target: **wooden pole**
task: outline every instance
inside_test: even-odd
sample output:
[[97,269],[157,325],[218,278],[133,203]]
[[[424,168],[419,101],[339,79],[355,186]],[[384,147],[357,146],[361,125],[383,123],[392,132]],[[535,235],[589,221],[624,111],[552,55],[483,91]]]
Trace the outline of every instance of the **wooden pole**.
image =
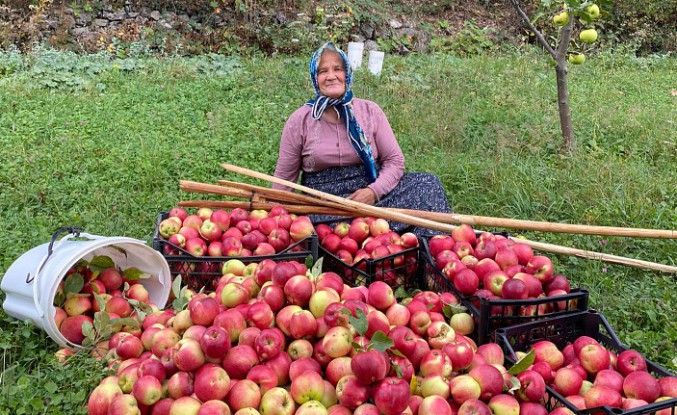
[[[594,260],[648,270],[677,274],[677,267],[624,257],[567,247],[558,245],[543,243],[515,237],[508,237],[516,243],[523,243],[539,251],[559,254]],[[245,202],[237,201],[212,201],[198,200],[196,201],[183,201],[178,204],[184,207],[206,207],[232,209],[236,208],[249,209],[258,209],[269,210],[275,205],[280,203]],[[362,214],[345,211],[337,211],[336,209],[322,206],[294,205],[282,204],[290,213],[303,214],[314,214],[348,216],[362,216]]]
[[[669,239],[677,239],[677,230],[670,230],[601,226],[572,224],[490,217],[449,213],[430,212],[404,209],[387,209],[389,210],[434,221],[451,224],[467,224],[473,226],[482,226],[559,233],[583,234],[588,235]],[[223,180],[218,182],[226,187],[245,190],[262,195],[266,200],[298,204],[317,205],[319,201],[317,198],[295,193],[253,185]],[[334,203],[330,204],[338,209],[341,206]],[[330,203],[322,203],[327,207]]]
[[357,212],[364,212],[365,216],[374,216],[397,222],[406,223],[412,225],[449,233],[456,227],[454,226],[388,210],[387,209],[366,204],[343,198],[313,189],[285,180],[244,168],[225,163],[222,163],[224,169],[251,177],[264,180],[289,187],[317,197],[324,201],[336,202],[345,208]]

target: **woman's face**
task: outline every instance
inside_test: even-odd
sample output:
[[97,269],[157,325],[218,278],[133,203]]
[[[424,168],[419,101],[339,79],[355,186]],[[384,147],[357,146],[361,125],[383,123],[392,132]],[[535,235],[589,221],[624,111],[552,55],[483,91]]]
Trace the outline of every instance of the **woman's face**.
[[322,54],[318,69],[318,85],[321,94],[328,97],[337,99],[342,97],[346,93],[345,80],[346,75],[343,61],[338,53],[331,51],[327,51]]

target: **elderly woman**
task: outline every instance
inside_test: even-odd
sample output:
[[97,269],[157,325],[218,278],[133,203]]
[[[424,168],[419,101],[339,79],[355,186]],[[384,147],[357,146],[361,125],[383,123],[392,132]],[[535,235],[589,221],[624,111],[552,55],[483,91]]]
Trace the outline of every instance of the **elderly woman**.
[[[311,100],[291,114],[283,129],[275,176],[296,183],[302,170],[301,183],[305,186],[321,191],[376,206],[415,209],[440,212],[450,212],[450,207],[443,188],[438,178],[432,174],[414,173],[404,173],[404,157],[384,112],[376,103],[364,99],[354,98],[352,90],[352,70],[345,54],[331,43],[326,43],[313,54],[310,63],[310,75],[316,94],[315,99]],[[390,224],[395,231],[403,231],[406,225],[400,224]],[[284,186],[272,185],[276,188],[290,190]]]

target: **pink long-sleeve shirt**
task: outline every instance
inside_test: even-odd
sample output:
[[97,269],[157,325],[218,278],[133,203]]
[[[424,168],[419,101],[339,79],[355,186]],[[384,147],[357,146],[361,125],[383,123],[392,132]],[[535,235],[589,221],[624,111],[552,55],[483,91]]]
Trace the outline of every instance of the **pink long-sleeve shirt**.
[[[293,182],[297,181],[301,170],[308,172],[316,172],[333,167],[359,165],[363,163],[352,146],[343,120],[333,123],[324,119],[316,120],[311,117],[311,106],[305,105],[291,114],[285,125],[282,134],[278,160],[274,176]],[[385,114],[376,103],[362,99],[354,98],[352,104],[358,121],[372,148],[374,159],[382,165],[376,181],[368,186],[376,195],[378,201],[393,189],[399,182],[404,172],[404,157]],[[292,190],[285,186],[273,184],[273,188]]]

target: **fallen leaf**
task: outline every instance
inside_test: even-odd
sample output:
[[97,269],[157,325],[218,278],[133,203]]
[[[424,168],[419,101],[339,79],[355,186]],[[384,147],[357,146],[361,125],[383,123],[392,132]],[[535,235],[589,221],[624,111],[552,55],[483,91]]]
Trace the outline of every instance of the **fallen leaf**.
[[671,91],[671,95],[675,97],[677,97],[677,89],[672,89]]

